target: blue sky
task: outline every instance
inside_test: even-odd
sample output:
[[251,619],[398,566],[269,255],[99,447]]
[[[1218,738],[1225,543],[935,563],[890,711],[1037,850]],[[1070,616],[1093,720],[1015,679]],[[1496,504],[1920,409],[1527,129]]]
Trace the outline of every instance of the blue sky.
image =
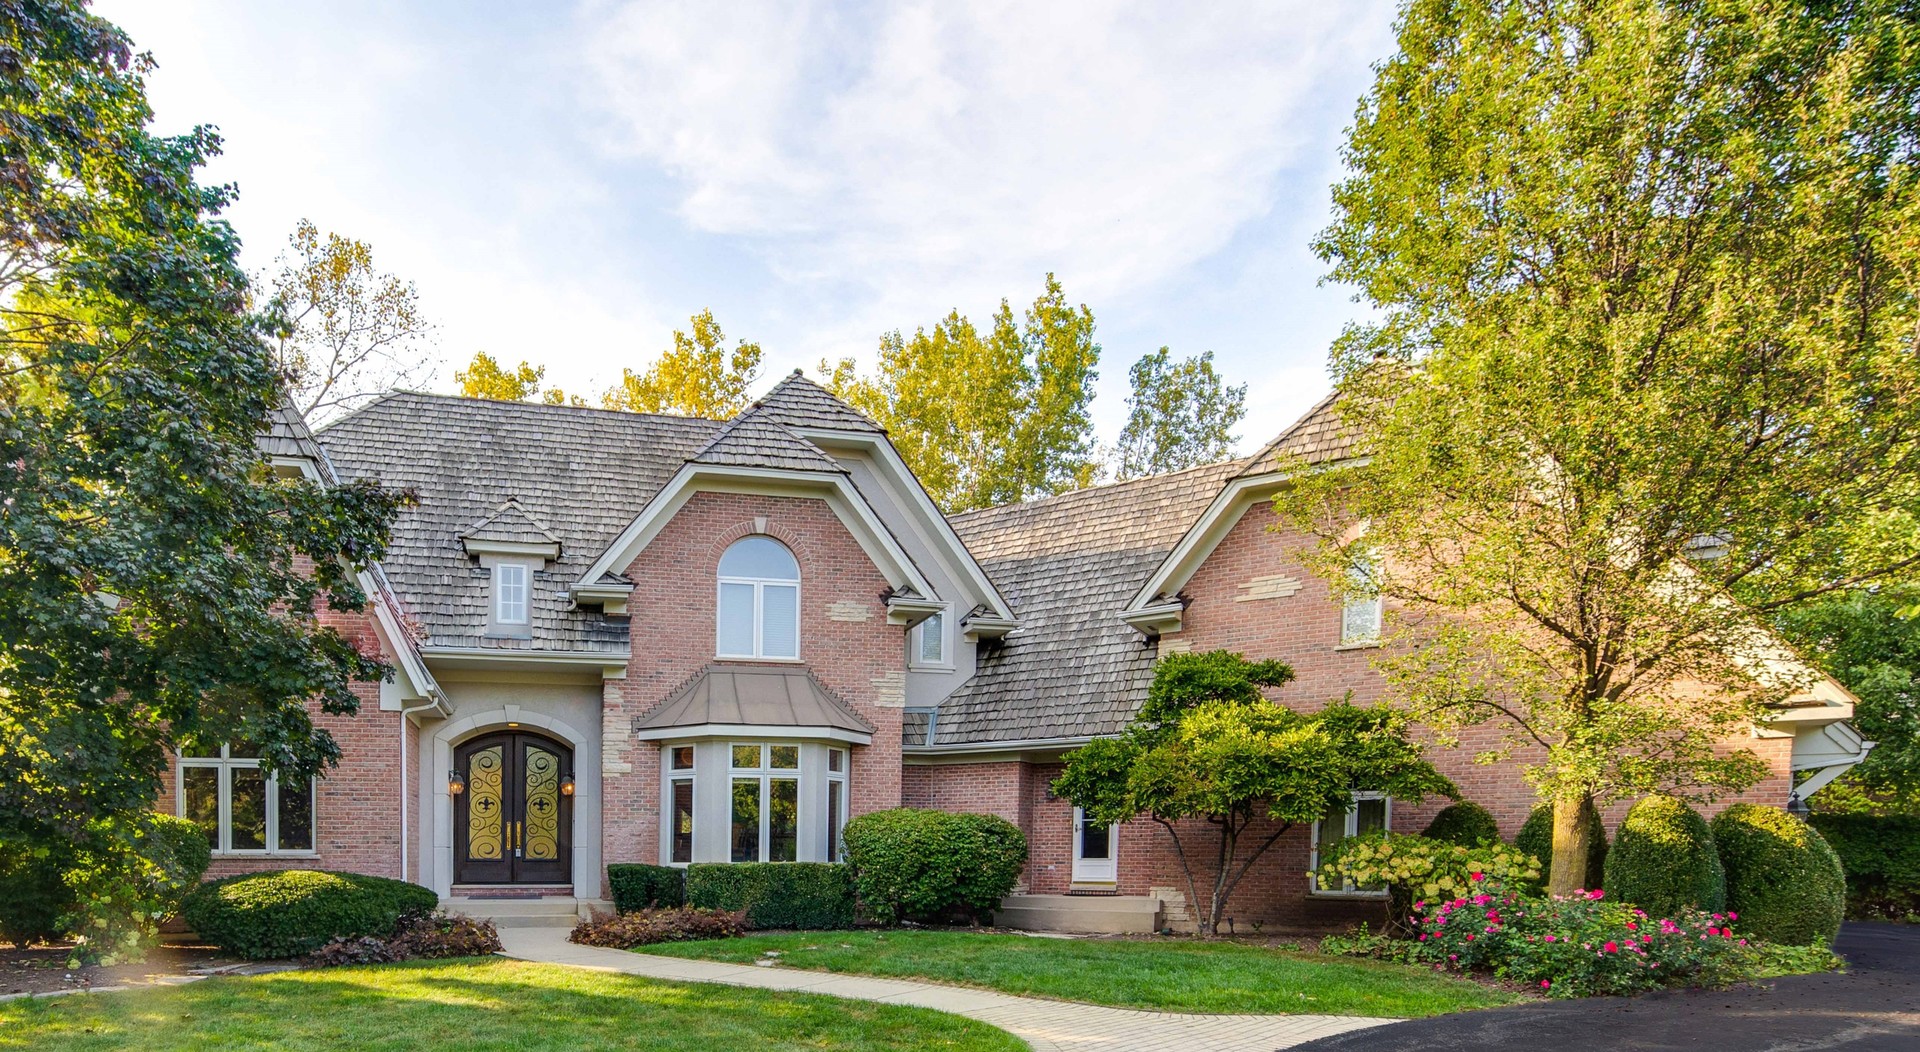
[[793,368],[850,355],[870,362],[882,331],[932,324],[954,307],[980,320],[1004,297],[1029,303],[1049,270],[1095,312],[1104,350],[1095,423],[1110,443],[1123,422],[1127,366],[1161,344],[1181,355],[1212,349],[1228,377],[1251,385],[1242,449],[1264,442],[1325,392],[1327,343],[1360,309],[1340,287],[1323,286],[1308,241],[1325,222],[1341,137],[1375,62],[1392,49],[1388,3],[969,4],[381,2],[265,3],[254,0],[98,0],[96,7],[160,62],[149,88],[163,132],[214,123],[227,144],[208,176],[241,188],[231,219],[244,239],[249,269],[269,268],[299,218],[372,243],[379,266],[414,280],[437,327],[438,390],[476,350],[547,365],[549,381],[590,395],[655,356],[689,315],[710,306],[730,337],[756,339],[768,352],[762,388]]

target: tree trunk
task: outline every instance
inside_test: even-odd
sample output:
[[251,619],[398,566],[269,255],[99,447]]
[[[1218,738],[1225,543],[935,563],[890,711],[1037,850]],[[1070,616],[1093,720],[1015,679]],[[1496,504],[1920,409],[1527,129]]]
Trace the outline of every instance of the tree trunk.
[[1593,846],[1590,839],[1592,798],[1588,793],[1574,791],[1557,796],[1553,802],[1553,826],[1551,870],[1547,886],[1548,893],[1555,895],[1570,895],[1584,887],[1589,856]]

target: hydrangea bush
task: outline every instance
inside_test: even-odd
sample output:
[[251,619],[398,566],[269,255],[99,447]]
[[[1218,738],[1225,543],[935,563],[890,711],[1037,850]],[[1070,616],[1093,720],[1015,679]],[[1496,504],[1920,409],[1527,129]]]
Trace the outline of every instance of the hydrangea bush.
[[1417,956],[1443,969],[1486,971],[1557,997],[1632,993],[1680,983],[1709,982],[1740,971],[1748,939],[1734,929],[1738,914],[1689,910],[1658,918],[1628,903],[1609,901],[1600,889],[1547,898],[1507,891],[1494,881],[1480,881],[1477,891],[1445,900],[1415,902],[1418,917]]
[[1313,875],[1321,887],[1383,888],[1389,892],[1389,931],[1411,934],[1418,901],[1437,902],[1479,893],[1488,881],[1513,886],[1539,879],[1539,862],[1524,851],[1496,842],[1468,846],[1418,835],[1372,832],[1343,840],[1322,854],[1320,868]]

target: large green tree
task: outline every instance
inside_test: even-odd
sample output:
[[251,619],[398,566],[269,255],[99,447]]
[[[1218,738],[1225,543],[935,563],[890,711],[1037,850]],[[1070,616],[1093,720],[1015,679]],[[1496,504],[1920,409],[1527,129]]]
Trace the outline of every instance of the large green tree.
[[1211,350],[1174,362],[1168,348],[1164,347],[1139,359],[1130,369],[1129,415],[1116,450],[1115,476],[1121,480],[1168,472],[1227,459],[1233,451],[1232,429],[1245,414],[1246,384],[1230,385],[1215,369]]
[[158,795],[167,750],[183,743],[246,739],[269,766],[303,774],[325,767],[339,755],[334,740],[308,718],[309,698],[330,714],[356,711],[355,683],[377,679],[385,668],[319,617],[365,604],[351,571],[380,555],[399,497],[362,483],[331,487],[275,476],[257,444],[285,390],[271,350],[269,319],[251,313],[236,237],[218,216],[232,190],[198,184],[195,173],[219,143],[208,128],[171,138],[152,135],[142,79],[149,66],[120,31],[73,0],[0,0],[0,353],[0,846],[134,844]]
[[664,413],[727,420],[745,408],[750,403],[750,391],[759,374],[764,353],[758,344],[741,339],[732,349],[727,348],[725,335],[709,308],[692,317],[689,330],[672,333],[672,346],[644,371],[623,370],[622,380],[603,394],[604,408],[645,413]]
[[1586,869],[1588,804],[1661,790],[1705,797],[1751,785],[1763,768],[1745,749],[1719,749],[1793,686],[1758,618],[1833,590],[1905,573],[1916,564],[1914,479],[1920,470],[1920,221],[1920,43],[1909,4],[1888,0],[1818,5],[1676,0],[1412,1],[1398,19],[1398,46],[1360,106],[1345,156],[1353,174],[1334,188],[1335,220],[1316,245],[1338,281],[1352,283],[1376,311],[1337,344],[1338,412],[1366,458],[1347,471],[1303,473],[1278,508],[1321,536],[1316,565],[1349,592],[1384,594],[1398,627],[1383,660],[1401,700],[1445,732],[1493,719],[1507,737],[1481,757],[1496,762],[1524,746],[1527,776],[1554,805],[1553,891],[1568,891]]
[[1781,632],[1802,646],[1819,667],[1850,689],[1859,700],[1852,723],[1864,737],[1878,743],[1867,759],[1819,794],[1822,809],[1895,810],[1920,814],[1920,587],[1903,585],[1859,590],[1827,597],[1804,607],[1783,612],[1777,619]]
[[921,328],[908,338],[896,330],[882,337],[876,374],[864,377],[852,359],[821,367],[833,392],[885,428],[906,462],[942,509],[956,512],[1058,493],[1090,484],[1099,472],[1090,414],[1100,349],[1094,338],[1094,318],[1087,306],[1070,306],[1058,280],[1049,273],[1045,290],[1019,320],[1004,299],[985,333],[956,310],[929,330]]
[[549,405],[564,405],[585,406],[585,401],[578,396],[569,396],[559,387],[541,387],[547,369],[543,366],[535,366],[523,360],[516,367],[508,368],[484,351],[478,351],[465,368],[456,372],[455,380],[463,397],[510,401],[536,401]]
[[[1146,702],[1122,736],[1098,739],[1068,755],[1065,771],[1052,789],[1086,810],[1089,820],[1108,826],[1145,815],[1164,829],[1182,868],[1202,935],[1216,932],[1231,896],[1259,860],[1293,828],[1348,809],[1354,790],[1382,791],[1398,800],[1417,801],[1431,794],[1457,795],[1454,786],[1423,759],[1421,746],[1408,738],[1406,715],[1385,707],[1361,708],[1339,701],[1312,715],[1302,715],[1267,700],[1261,691],[1292,681],[1292,667],[1277,661],[1250,661],[1235,653],[1172,654],[1158,662]],[[1205,898],[1200,893],[1200,878],[1208,879]]]

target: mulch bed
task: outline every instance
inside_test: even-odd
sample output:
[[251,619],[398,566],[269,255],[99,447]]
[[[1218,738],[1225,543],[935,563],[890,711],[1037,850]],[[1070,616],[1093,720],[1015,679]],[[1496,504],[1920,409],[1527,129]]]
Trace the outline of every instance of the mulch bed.
[[223,956],[211,946],[167,945],[155,948],[143,963],[73,969],[66,968],[70,946],[57,944],[48,946],[0,948],[0,995],[39,994],[109,987],[149,985],[231,970],[279,970],[271,966],[261,967],[264,962],[242,962]]

